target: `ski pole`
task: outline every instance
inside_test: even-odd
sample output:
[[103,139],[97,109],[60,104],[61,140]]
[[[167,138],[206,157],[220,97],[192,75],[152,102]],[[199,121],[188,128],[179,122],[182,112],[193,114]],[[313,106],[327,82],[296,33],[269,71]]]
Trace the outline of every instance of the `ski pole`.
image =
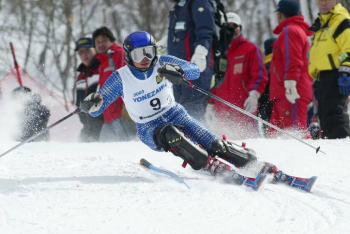
[[27,139],[21,142],[4,152],[5,153],[0,154],[0,158],[4,156],[17,148],[18,148],[26,143],[31,141],[35,139],[43,134],[53,127],[57,125],[65,120],[69,118],[75,114],[79,113],[80,111],[80,109],[78,107],[76,110],[64,117],[52,124],[47,127],[41,131]]
[[320,146],[316,147],[308,143],[302,139],[278,127],[264,120],[257,116],[252,114],[229,102],[199,87],[184,79],[182,79],[189,87],[194,89],[201,93],[210,97],[226,105],[231,108],[240,112],[243,114],[248,116],[255,120],[256,120],[276,130],[277,131],[297,140],[302,143],[316,150],[316,153],[320,152],[324,154],[326,154],[324,151],[320,150]]
[[156,172],[160,173],[165,174],[171,177],[175,180],[180,183],[183,183],[186,187],[190,189],[189,185],[185,182],[183,178],[180,177],[174,173],[170,171],[163,169],[157,167],[152,164],[145,159],[142,158],[140,161],[140,164],[145,167]]
[[19,65],[18,65],[15,53],[14,47],[12,42],[9,43],[12,55],[15,68],[18,82],[20,86],[23,86],[21,75],[20,71],[19,70]]

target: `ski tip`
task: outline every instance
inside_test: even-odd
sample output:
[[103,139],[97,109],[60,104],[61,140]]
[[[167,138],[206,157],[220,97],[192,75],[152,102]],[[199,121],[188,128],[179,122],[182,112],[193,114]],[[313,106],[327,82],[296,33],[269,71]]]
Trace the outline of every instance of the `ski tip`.
[[317,179],[317,176],[313,176],[311,177],[310,177],[307,183],[307,185],[305,189],[305,191],[310,192],[311,192],[312,189]]
[[140,158],[140,165],[141,165],[148,168],[151,166],[151,163],[146,160],[147,159],[142,158],[141,160]]
[[188,189],[192,189],[191,188],[184,180],[183,183]]

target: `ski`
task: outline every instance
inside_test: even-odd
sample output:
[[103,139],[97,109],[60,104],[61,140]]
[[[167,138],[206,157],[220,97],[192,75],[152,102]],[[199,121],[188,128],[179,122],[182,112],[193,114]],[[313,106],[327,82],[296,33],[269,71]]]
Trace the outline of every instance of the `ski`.
[[317,179],[317,176],[313,176],[309,178],[305,178],[293,176],[287,174],[280,170],[274,174],[274,176],[272,182],[273,183],[277,184],[278,183],[282,183],[287,185],[291,187],[297,188],[303,190],[310,193]]
[[[270,182],[273,184],[284,184],[288,186],[302,190],[310,193],[317,179],[317,176],[314,176],[307,178],[292,176],[285,173],[281,170],[278,170],[276,166],[269,163],[263,162],[263,167],[259,171],[256,176],[248,176],[238,172],[242,169],[236,168],[230,163],[220,158],[216,157],[214,158],[219,160],[221,166],[214,168],[218,171],[212,171],[205,169],[207,171],[213,176],[219,175],[224,176],[224,181],[228,183],[239,185],[243,185],[248,187],[256,191],[260,190],[262,186],[267,179],[269,174],[273,176],[273,178]],[[183,178],[172,172],[168,170],[160,168],[155,166],[145,159],[142,158],[139,163],[146,168],[158,173],[164,174],[169,176],[178,182],[184,184],[188,188],[190,188]]]
[[141,160],[140,158],[140,165],[144,166],[144,167],[149,169],[158,173],[164,174],[169,176],[178,182],[183,184],[189,189],[190,189],[189,185],[185,182],[183,178],[182,178],[176,174],[168,170],[157,167],[152,164],[148,161],[146,159],[142,158]]
[[226,178],[226,181],[230,182],[230,178],[232,182],[238,185],[244,185],[251,188],[256,191],[258,191],[263,184],[263,182],[267,179],[266,174],[260,173],[255,177],[248,177],[240,174],[235,171],[231,171],[230,174],[229,179]]
[[[230,163],[220,158],[216,157],[220,162],[227,166],[223,167],[232,174],[230,177],[233,182],[240,185],[245,185],[257,191],[262,185],[267,178],[268,174],[273,176],[271,183],[276,184],[284,184],[288,186],[302,190],[306,192],[311,192],[312,189],[317,179],[317,176],[314,176],[307,178],[300,177],[289,175],[280,170],[274,165],[270,163],[266,162],[256,162],[255,166],[251,166],[251,170],[255,168],[258,172],[255,171],[256,177],[252,177],[243,175],[244,168],[236,168]],[[256,169],[260,167],[260,171]]]
[[303,190],[310,193],[317,179],[317,176],[313,176],[309,178],[306,178],[289,175],[284,172],[283,171],[278,169],[275,165],[272,164],[267,162],[263,162],[263,165],[259,172],[260,173],[268,174],[272,174],[273,178],[271,182],[274,184],[282,183],[287,185],[291,187],[297,188]]
[[267,177],[266,173],[263,171],[259,172],[256,176],[250,176],[241,173],[239,168],[234,167],[234,165],[227,161],[217,156],[209,156],[208,165],[208,166],[205,170],[209,171],[211,175],[216,176],[216,175],[220,175],[224,176],[224,180],[228,183],[232,183],[238,185],[244,185],[251,188],[256,191],[259,190],[263,183]]

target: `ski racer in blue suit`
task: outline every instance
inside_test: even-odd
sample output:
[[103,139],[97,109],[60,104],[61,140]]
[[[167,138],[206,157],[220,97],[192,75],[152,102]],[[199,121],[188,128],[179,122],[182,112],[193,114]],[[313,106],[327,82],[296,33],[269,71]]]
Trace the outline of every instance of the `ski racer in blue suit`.
[[80,105],[80,109],[94,117],[98,116],[112,103],[119,97],[122,97],[129,115],[136,124],[138,135],[142,142],[157,151],[170,151],[175,155],[180,157],[190,164],[193,169],[197,170],[206,167],[208,163],[208,156],[218,156],[227,160],[236,166],[241,167],[257,158],[251,153],[233,146],[219,139],[188,114],[183,106],[175,102],[172,90],[172,83],[180,84],[182,80],[194,80],[199,78],[200,74],[199,68],[194,64],[173,56],[163,55],[158,57],[155,41],[149,33],[141,31],[129,34],[124,41],[123,47],[127,64],[113,73],[97,93],[90,94]]

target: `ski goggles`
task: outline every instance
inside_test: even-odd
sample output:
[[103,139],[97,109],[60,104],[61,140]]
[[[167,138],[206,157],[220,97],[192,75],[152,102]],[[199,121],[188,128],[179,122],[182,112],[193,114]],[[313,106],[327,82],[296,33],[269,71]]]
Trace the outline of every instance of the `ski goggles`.
[[130,52],[130,56],[133,62],[139,63],[145,58],[150,59],[148,60],[153,60],[156,54],[156,48],[153,46],[144,46],[146,47],[142,47],[136,48]]

